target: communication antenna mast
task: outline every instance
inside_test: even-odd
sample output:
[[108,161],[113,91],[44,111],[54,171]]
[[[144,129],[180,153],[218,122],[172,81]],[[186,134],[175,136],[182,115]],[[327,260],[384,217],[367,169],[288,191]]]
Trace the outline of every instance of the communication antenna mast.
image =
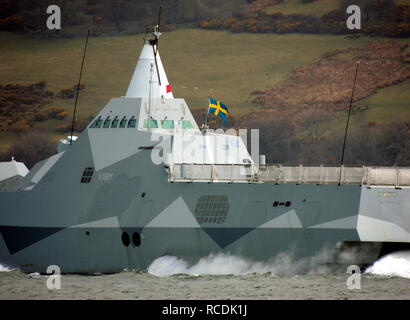
[[153,49],[154,54],[154,58],[157,72],[159,85],[161,85],[161,81],[159,71],[157,59],[157,55],[159,43],[159,37],[161,36],[160,29],[160,25],[161,13],[162,7],[160,6],[159,8],[158,21],[157,25],[154,26],[154,30],[151,34],[155,37],[154,38],[149,40],[149,42]]
[[73,137],[73,133],[74,129],[76,112],[78,99],[81,81],[83,68],[84,64],[87,47],[89,36],[90,31],[88,28],[87,33],[87,35],[83,53],[82,61],[80,71],[78,83],[76,93],[75,103],[74,108],[72,124],[71,129],[71,133],[70,146],[72,145]]
[[151,62],[150,67],[150,74],[149,87],[149,91],[148,108],[148,132],[150,132],[151,126],[150,127],[151,121],[151,116],[150,112],[151,106],[151,99],[152,83],[153,65]]
[[360,61],[357,61],[356,64],[356,68],[353,85],[351,97],[349,106],[347,119],[345,131],[343,146],[342,150],[341,165],[339,180],[339,184],[340,186],[342,175],[342,166],[344,165],[344,161],[345,149],[347,137],[348,130],[350,118],[352,104],[354,95],[354,91],[359,67]]

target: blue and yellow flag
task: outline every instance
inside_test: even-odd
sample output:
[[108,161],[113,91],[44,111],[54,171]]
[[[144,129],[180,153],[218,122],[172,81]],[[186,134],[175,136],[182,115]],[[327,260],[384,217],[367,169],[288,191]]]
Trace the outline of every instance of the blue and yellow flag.
[[209,106],[208,113],[216,115],[222,118],[222,119],[225,124],[227,120],[226,118],[229,113],[228,108],[225,104],[212,98],[209,98]]

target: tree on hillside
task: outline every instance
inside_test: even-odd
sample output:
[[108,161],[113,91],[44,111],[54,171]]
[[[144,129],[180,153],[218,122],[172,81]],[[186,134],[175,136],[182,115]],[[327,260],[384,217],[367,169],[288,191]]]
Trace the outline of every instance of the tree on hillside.
[[361,10],[362,16],[364,21],[370,21],[370,20],[375,22],[380,21],[394,21],[398,14],[398,9],[394,0],[357,0],[353,4],[351,0],[341,0],[340,5],[340,9],[345,12],[348,6],[354,4],[359,6]]
[[46,26],[46,21],[49,16],[46,11],[49,5],[53,4],[59,6],[61,10],[61,18],[62,26],[78,24],[80,22],[79,18],[81,3],[77,1],[61,0],[55,0],[51,3],[46,0],[22,0],[16,1],[4,0],[0,0],[0,30],[14,31],[21,30],[25,31],[32,30],[40,30],[44,31],[48,30]]
[[128,1],[124,0],[110,0],[109,8],[110,10],[110,15],[111,19],[114,23],[118,31],[122,31],[121,22],[125,20],[126,15],[125,14],[126,2]]
[[42,160],[47,158],[56,153],[56,144],[50,137],[43,133],[38,131],[32,131],[21,135],[9,148],[0,158],[0,161],[10,161],[13,156],[16,161],[23,162],[29,169],[33,167],[36,163]]

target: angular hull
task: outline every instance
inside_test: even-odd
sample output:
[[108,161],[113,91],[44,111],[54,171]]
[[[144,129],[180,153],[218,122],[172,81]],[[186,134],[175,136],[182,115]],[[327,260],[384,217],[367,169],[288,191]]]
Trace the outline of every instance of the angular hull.
[[[163,166],[152,164],[149,151],[145,150],[130,156],[94,173],[96,179],[85,187],[78,183],[82,173],[71,174],[57,169],[72,163],[74,155],[80,161],[75,149],[85,150],[90,141],[85,132],[79,141],[70,151],[63,154],[35,187],[30,190],[0,193],[0,260],[2,264],[18,267],[27,272],[45,272],[49,265],[58,265],[63,273],[119,272],[125,269],[146,269],[156,258],[166,255],[176,256],[193,263],[199,259],[212,253],[224,253],[237,255],[259,261],[269,261],[281,253],[290,253],[295,260],[320,255],[325,249],[332,253],[344,242],[409,242],[410,221],[407,214],[410,203],[410,192],[409,188],[377,187],[370,188],[354,185],[273,184],[267,183],[168,183]],[[204,198],[216,202],[222,199],[226,207],[221,220],[221,211],[208,209],[206,222],[200,207]],[[376,246],[374,251],[363,261],[353,260],[348,263],[370,263],[379,256],[380,246]],[[115,177],[110,181],[104,181],[107,171]],[[288,203],[288,206],[274,206],[275,202]],[[124,233],[128,235],[129,244],[123,240]],[[81,152],[82,157],[87,158],[87,153]],[[132,240],[136,232],[137,242]]]

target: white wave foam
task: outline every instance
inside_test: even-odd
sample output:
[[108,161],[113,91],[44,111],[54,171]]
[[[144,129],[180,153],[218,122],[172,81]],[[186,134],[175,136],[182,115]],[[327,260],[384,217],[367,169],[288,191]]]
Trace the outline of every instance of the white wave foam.
[[371,266],[366,269],[365,272],[366,273],[385,276],[393,276],[405,278],[410,278],[410,251],[404,251],[400,252],[395,252],[390,254],[383,257],[377,261]]
[[296,261],[293,260],[290,254],[283,253],[278,255],[274,260],[266,263],[252,261],[238,256],[223,254],[212,254],[199,260],[196,264],[190,265],[182,259],[172,256],[165,256],[155,259],[148,269],[149,273],[156,276],[166,276],[178,274],[197,275],[244,275],[254,273],[270,273],[274,275],[294,275],[300,273],[322,273],[327,271],[323,268],[318,268],[317,262],[321,260],[317,257]]
[[6,272],[11,271],[13,270],[9,268],[0,264],[0,272]]

